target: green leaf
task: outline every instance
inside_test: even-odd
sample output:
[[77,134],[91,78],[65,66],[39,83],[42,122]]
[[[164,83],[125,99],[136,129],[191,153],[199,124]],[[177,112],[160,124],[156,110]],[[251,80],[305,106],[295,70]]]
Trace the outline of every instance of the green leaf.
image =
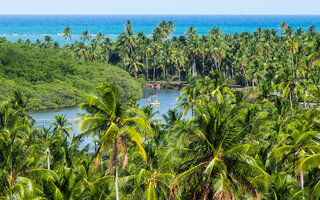
[[312,168],[319,168],[320,166],[320,154],[314,154],[316,155],[312,155],[302,160],[300,164],[300,169],[304,171],[305,172],[311,169]]
[[157,200],[157,198],[154,186],[152,182],[150,181],[147,188],[145,192],[145,199],[148,200]]

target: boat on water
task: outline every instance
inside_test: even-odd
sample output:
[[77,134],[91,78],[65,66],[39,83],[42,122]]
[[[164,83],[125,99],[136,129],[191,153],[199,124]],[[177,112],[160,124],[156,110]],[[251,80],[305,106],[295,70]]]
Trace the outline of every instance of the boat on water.
[[157,95],[151,95],[149,98],[149,104],[153,106],[160,105],[160,103],[157,98]]

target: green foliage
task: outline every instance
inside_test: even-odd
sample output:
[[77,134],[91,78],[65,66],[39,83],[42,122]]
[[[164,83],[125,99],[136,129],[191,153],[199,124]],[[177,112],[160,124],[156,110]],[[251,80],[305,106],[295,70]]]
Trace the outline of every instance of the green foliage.
[[[263,30],[259,27],[254,33],[224,34],[217,28],[213,28],[207,36],[199,36],[195,28],[189,27],[185,36],[168,38],[173,29],[173,24],[163,21],[155,29],[150,39],[141,33],[135,34],[129,20],[124,31],[113,43],[101,35],[87,44],[79,42],[60,48],[62,55],[46,36],[46,44],[12,44],[1,38],[0,43],[5,52],[1,57],[1,98],[6,98],[5,94],[14,90],[11,100],[0,103],[0,199],[211,199],[223,200],[236,199],[319,199],[320,177],[320,94],[319,83],[320,37],[312,25],[306,33],[300,29],[294,30],[285,23],[280,23],[281,35],[274,30]],[[139,109],[132,98],[137,84],[126,72],[106,64],[109,60],[138,77],[145,74],[147,81],[149,72],[154,72],[151,77],[169,79],[173,75],[188,81],[188,85],[181,90],[178,109],[171,109],[161,120],[153,118],[157,112],[147,106]],[[35,127],[34,122],[25,111],[29,103],[54,106],[66,102],[76,94],[81,102],[84,91],[91,92],[81,106],[87,112],[80,121],[81,133],[75,137],[70,135],[71,128],[64,116],[57,116],[50,127]],[[85,136],[93,136],[94,144],[79,148]],[[248,91],[243,88],[234,89],[229,87],[232,82],[253,87]],[[68,26],[63,33],[66,39],[72,38],[71,30]],[[83,41],[90,40],[89,32],[83,32]],[[36,100],[27,90],[34,90],[33,95],[38,95]],[[96,94],[92,89],[99,80]],[[26,45],[29,52],[21,53]],[[45,66],[38,64],[35,60],[44,62]],[[31,60],[19,54],[31,56]],[[53,94],[63,97],[55,99]]]
[[128,73],[113,66],[99,63],[77,62],[68,55],[60,53],[58,49],[50,49],[38,48],[34,46],[26,44],[10,43],[0,43],[0,72],[1,76],[0,81],[0,100],[4,100],[13,95],[12,93],[16,88],[28,98],[27,109],[32,110],[75,106],[84,100],[87,93],[94,91],[95,85],[99,82],[109,81],[117,83],[124,92],[121,94],[127,97],[139,98],[141,95],[141,87]]

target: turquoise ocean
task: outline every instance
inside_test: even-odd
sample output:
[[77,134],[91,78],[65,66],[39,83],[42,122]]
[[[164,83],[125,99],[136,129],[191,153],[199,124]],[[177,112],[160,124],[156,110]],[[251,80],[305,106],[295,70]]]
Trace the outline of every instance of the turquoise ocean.
[[187,28],[192,26],[197,29],[199,34],[207,34],[212,27],[219,27],[225,33],[253,32],[258,27],[279,30],[278,25],[283,21],[287,22],[293,28],[301,27],[306,31],[310,25],[314,25],[320,28],[320,16],[308,16],[300,15],[298,16],[292,15],[287,16],[275,15],[190,15],[105,15],[101,16],[63,15],[0,15],[0,37],[5,37],[11,41],[15,41],[20,38],[23,40],[29,39],[33,42],[37,39],[43,40],[45,35],[51,36],[54,41],[64,44],[64,40],[61,33],[67,25],[72,29],[72,41],[80,40],[81,32],[88,29],[94,38],[96,33],[101,32],[112,40],[116,38],[119,33],[123,32],[126,20],[131,20],[135,32],[142,32],[147,35],[151,34],[155,26],[162,20],[171,20],[175,25],[175,30],[173,35],[179,35],[184,34]]

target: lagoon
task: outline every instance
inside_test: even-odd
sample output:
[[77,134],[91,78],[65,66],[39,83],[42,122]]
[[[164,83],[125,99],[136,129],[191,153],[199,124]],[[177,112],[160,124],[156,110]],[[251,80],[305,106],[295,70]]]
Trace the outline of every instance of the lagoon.
[[[160,106],[154,106],[154,110],[160,112],[154,118],[161,119],[163,114],[167,114],[168,110],[176,108],[178,104],[175,99],[180,96],[180,91],[176,90],[159,90],[151,89],[149,90],[143,90],[143,97],[136,102],[140,107],[149,105],[149,97],[152,95],[157,95],[158,101],[160,102]],[[73,135],[79,134],[78,126],[76,122],[78,119],[77,114],[86,112],[76,107],[73,108],[68,108],[49,110],[39,111],[30,113],[31,117],[35,120],[36,126],[42,126],[49,127],[52,121],[54,121],[54,116],[57,115],[65,115],[65,116],[69,122],[73,122]],[[92,143],[92,138],[86,138],[82,146]]]

